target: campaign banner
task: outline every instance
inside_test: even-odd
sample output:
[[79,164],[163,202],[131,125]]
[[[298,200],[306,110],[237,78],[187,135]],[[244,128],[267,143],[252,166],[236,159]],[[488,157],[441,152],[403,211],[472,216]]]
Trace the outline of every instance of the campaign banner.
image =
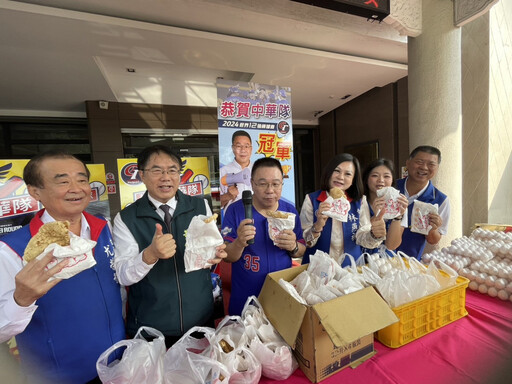
[[[211,196],[210,175],[207,157],[182,157],[183,167],[179,189],[185,194],[192,196],[201,196],[211,201]],[[141,197],[145,193],[146,188],[139,175],[136,159],[132,158],[130,159],[117,159],[121,208],[123,209]]]
[[291,91],[289,87],[229,81],[225,80],[217,80],[218,109],[218,123],[220,190],[221,208],[225,209],[233,202],[240,199],[244,190],[252,190],[250,179],[250,172],[253,162],[262,157],[273,157],[280,161],[284,172],[284,183],[281,198],[295,205],[295,189],[293,153],[293,140],[291,98]]
[[0,236],[7,233],[14,231],[29,223],[37,211],[42,208],[41,204],[30,196],[23,180],[23,170],[29,160],[0,160]]
[[[0,160],[0,235],[14,231],[29,223],[37,211],[43,208],[43,205],[30,196],[26,185],[23,180],[23,170],[29,160]],[[91,192],[91,201],[89,205],[86,209],[87,212],[96,215],[101,215],[109,219],[110,213],[108,198],[105,187],[106,183],[104,164],[88,164],[87,167],[91,174],[90,178]]]
[[110,210],[108,197],[106,176],[104,164],[86,164],[90,174],[89,182],[91,187],[91,201],[86,209],[87,212],[93,215],[100,215],[110,220]]

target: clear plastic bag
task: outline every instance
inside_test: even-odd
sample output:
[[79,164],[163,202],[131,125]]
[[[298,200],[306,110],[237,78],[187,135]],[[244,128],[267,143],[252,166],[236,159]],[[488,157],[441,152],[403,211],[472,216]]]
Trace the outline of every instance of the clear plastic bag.
[[[130,340],[123,340],[116,343],[101,354],[97,361],[96,366],[99,377],[104,384],[128,384],[151,383],[159,384],[163,382],[163,357],[165,353],[165,339],[161,332],[155,329],[148,327],[141,327],[134,338]],[[114,352],[121,348],[125,348],[120,360],[116,360],[109,363],[109,358]],[[155,339],[148,341],[143,337],[142,331]]]
[[245,327],[246,335],[249,340],[258,337],[264,342],[281,341],[283,340],[277,331],[270,322],[264,312],[259,300],[254,296],[250,296],[247,300],[242,311],[241,319]]
[[310,256],[310,262],[308,266],[307,270],[311,275],[315,275],[322,279],[323,284],[325,284],[329,281],[333,279],[336,275],[341,273],[336,269],[341,267],[337,264],[335,260],[331,258],[328,254],[322,251],[318,250],[314,254]]
[[258,383],[261,376],[261,364],[251,352],[247,349],[248,341],[245,326],[240,316],[226,316],[219,324],[215,332],[214,341],[212,344],[216,354],[217,360],[226,366],[230,375],[230,384],[247,384]]
[[[444,289],[455,285],[457,280],[458,274],[455,270],[440,260],[434,258],[429,265],[427,269],[427,273],[432,276],[438,281],[440,285],[440,289]],[[444,273],[443,275],[435,264],[438,264],[440,268]]]
[[215,347],[218,353],[218,358],[227,368],[230,375],[229,384],[255,384],[259,382],[262,372],[262,368],[261,364],[252,352],[247,348],[243,346],[239,347],[228,353],[223,352],[217,345]]
[[[164,357],[164,384],[201,384],[206,383],[227,384],[230,378],[230,374],[226,366],[217,360],[216,353],[213,345],[215,337],[215,329],[206,327],[193,327],[176,343],[168,350]],[[203,334],[204,338],[196,338],[192,334]]]
[[249,349],[255,356],[261,364],[262,368],[262,375],[273,380],[285,380],[291,376],[298,367],[298,363],[293,355],[290,346],[283,341],[263,342],[258,338],[253,338],[249,344]]
[[245,332],[245,326],[240,316],[225,316],[221,322],[218,325],[215,332],[215,339],[217,343],[226,346],[226,342],[233,349],[237,348],[240,346],[247,346],[247,336]]
[[261,305],[255,296],[250,296],[246,302],[242,314],[242,320],[245,325],[246,333],[249,337],[249,349],[255,356],[262,366],[262,374],[265,376],[274,380],[285,380],[297,369],[298,364],[292,353],[290,346],[286,343],[272,325],[266,316]]

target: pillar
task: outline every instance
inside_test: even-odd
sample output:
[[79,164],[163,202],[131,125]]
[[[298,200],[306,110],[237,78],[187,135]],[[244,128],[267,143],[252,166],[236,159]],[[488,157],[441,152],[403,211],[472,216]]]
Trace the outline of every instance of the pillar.
[[409,144],[410,150],[419,145],[432,145],[440,149],[443,158],[436,177],[432,180],[435,186],[450,198],[451,212],[448,231],[438,246],[444,247],[453,239],[462,235],[462,165],[461,66],[461,30],[453,25],[453,2],[444,0],[422,0],[422,33],[417,37],[409,37],[408,44],[409,81]]

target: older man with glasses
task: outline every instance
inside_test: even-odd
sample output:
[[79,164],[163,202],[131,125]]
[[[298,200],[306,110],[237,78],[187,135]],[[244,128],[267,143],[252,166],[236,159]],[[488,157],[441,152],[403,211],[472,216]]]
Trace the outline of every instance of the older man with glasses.
[[[168,147],[159,145],[145,148],[138,157],[138,166],[142,181],[146,184],[147,191],[141,198],[121,211],[115,218],[113,234],[116,252],[114,263],[119,280],[122,285],[129,286],[126,332],[133,337],[141,326],[149,326],[160,330],[166,338],[166,344],[169,348],[186,332],[194,326],[214,326],[213,315],[214,307],[210,269],[203,269],[186,273],[184,264],[185,234],[193,217],[197,215],[212,215],[211,210],[206,200],[183,194],[179,189],[182,159]],[[216,248],[216,257],[209,262],[216,264],[226,257],[225,244]]]
[[[232,263],[232,286],[229,307],[229,315],[240,315],[247,298],[252,295],[258,296],[267,274],[276,271],[292,267],[292,258],[300,258],[306,249],[298,213],[293,205],[280,199],[283,185],[283,172],[279,161],[273,158],[261,158],[254,163],[251,175],[251,181],[254,192],[252,203],[252,219],[246,219],[244,205],[242,199],[234,203],[227,209],[224,217],[222,233],[227,244],[226,251],[228,256],[225,261]],[[276,211],[295,213],[295,225],[293,230],[284,230],[273,240],[269,237],[268,220],[269,214]],[[254,238],[254,244],[247,243]]]
[[441,159],[441,151],[436,147],[424,145],[416,148],[412,151],[406,163],[408,174],[407,178],[401,179],[397,181],[397,187],[407,198],[409,203],[408,212],[409,217],[407,222],[411,223],[415,200],[438,205],[438,214],[429,213],[429,225],[432,227],[427,235],[411,232],[410,227],[405,229],[402,236],[402,242],[397,250],[402,251],[408,255],[420,259],[424,250],[426,243],[433,244],[438,244],[442,236],[447,233],[448,224],[450,213],[450,206],[448,197],[432,184],[431,180],[437,173]]

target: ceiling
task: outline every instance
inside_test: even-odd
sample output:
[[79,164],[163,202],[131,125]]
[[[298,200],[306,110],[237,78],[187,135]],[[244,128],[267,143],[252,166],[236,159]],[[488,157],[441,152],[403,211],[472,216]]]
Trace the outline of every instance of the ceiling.
[[407,75],[407,39],[386,23],[371,22],[359,17],[285,0],[62,0],[15,1],[0,0],[0,116],[50,116],[85,117],[85,100],[93,100],[217,107],[215,82],[217,78],[291,87],[293,121],[297,124],[316,124],[317,118],[374,87],[383,86]]

